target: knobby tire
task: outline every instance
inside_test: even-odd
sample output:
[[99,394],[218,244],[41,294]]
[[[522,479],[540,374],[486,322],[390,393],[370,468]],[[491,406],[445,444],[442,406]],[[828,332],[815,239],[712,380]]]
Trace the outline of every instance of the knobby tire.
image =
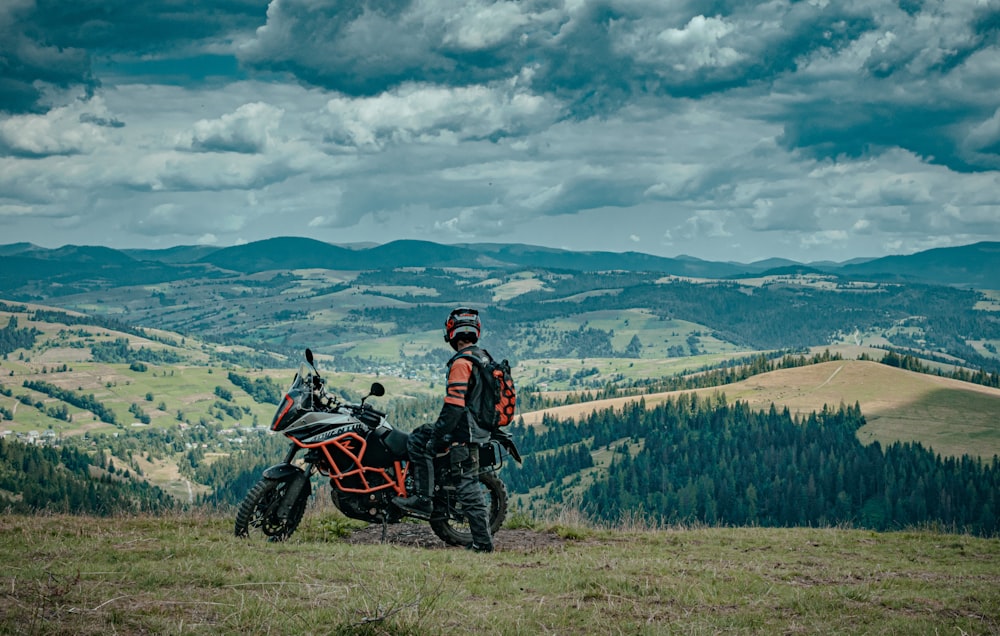
[[[480,484],[483,488],[489,514],[491,534],[495,534],[502,526],[508,510],[508,497],[505,483],[492,472],[480,474],[479,479]],[[436,536],[449,545],[460,546],[469,546],[472,542],[472,537],[464,518],[461,523],[451,516],[444,519],[432,519],[430,525]]]
[[302,494],[292,507],[286,519],[277,518],[276,511],[289,485],[288,481],[278,481],[261,479],[248,493],[238,507],[235,525],[235,537],[254,539],[258,536],[266,537],[268,541],[284,541],[292,535],[298,526],[304,514],[309,494],[308,490],[304,489]]

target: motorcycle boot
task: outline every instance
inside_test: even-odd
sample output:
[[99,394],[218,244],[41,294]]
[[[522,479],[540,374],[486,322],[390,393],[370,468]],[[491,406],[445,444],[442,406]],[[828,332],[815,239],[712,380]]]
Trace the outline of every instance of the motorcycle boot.
[[492,553],[494,550],[494,546],[491,544],[487,544],[481,545],[474,542],[467,545],[465,549],[471,551],[479,553]]
[[407,451],[410,459],[409,466],[413,479],[413,488],[407,497],[397,496],[392,499],[393,503],[404,511],[420,515],[427,518],[433,513],[433,504],[431,495],[434,491],[434,456],[427,450],[427,445],[433,433],[430,427],[423,426],[416,429],[410,436],[407,443]]
[[408,512],[414,513],[426,516],[430,516],[433,511],[433,504],[432,499],[424,495],[413,495],[405,498],[398,496],[394,497],[392,501],[398,507]]

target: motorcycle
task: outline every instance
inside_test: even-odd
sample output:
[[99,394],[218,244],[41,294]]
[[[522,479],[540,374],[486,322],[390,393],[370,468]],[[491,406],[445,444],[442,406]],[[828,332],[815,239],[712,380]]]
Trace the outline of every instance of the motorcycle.
[[[472,543],[472,536],[456,494],[459,475],[453,472],[448,454],[436,457],[432,515],[427,517],[401,509],[391,501],[396,496],[413,492],[413,479],[408,470],[407,443],[410,434],[394,428],[386,419],[386,414],[366,403],[369,397],[383,397],[386,389],[376,381],[359,403],[350,403],[326,392],[326,382],[316,368],[311,350],[305,349],[306,363],[301,365],[274,416],[269,430],[282,433],[291,440],[290,449],[282,462],[268,468],[238,506],[235,524],[235,536],[242,537],[262,536],[271,541],[283,541],[293,534],[304,515],[312,489],[312,477],[317,474],[330,480],[332,503],[347,517],[382,525],[382,536],[385,541],[388,524],[397,523],[407,516],[427,520],[436,536],[449,545],[466,546]],[[507,514],[508,502],[506,486],[496,473],[503,465],[504,451],[520,463],[520,457],[510,435],[497,431],[488,444],[479,446],[479,481],[487,504],[491,533],[499,530]],[[292,462],[300,452],[304,452],[301,466]]]

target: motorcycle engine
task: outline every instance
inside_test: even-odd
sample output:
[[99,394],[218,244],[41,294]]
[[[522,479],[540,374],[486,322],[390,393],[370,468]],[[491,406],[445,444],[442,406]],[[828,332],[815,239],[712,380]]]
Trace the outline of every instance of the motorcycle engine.
[[381,523],[384,516],[387,523],[394,523],[400,520],[402,516],[398,509],[390,505],[391,493],[387,490],[369,494],[357,493],[347,493],[331,488],[331,497],[334,504],[343,514],[351,518],[373,523]]

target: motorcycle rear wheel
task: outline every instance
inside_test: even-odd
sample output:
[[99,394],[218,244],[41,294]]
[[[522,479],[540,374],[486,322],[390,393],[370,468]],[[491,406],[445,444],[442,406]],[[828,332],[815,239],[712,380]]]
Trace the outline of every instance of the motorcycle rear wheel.
[[[488,509],[491,534],[495,534],[501,528],[506,516],[508,508],[508,499],[506,487],[503,481],[493,473],[489,472],[480,475],[479,480]],[[436,536],[449,545],[460,546],[469,546],[473,540],[467,521],[461,513],[460,507],[456,505],[454,497],[448,497],[452,507],[447,518],[430,520],[430,525]]]
[[292,507],[286,518],[279,517],[277,511],[291,482],[262,479],[250,490],[238,507],[235,524],[235,537],[254,539],[263,537],[272,542],[286,540],[294,533],[304,514],[309,494],[308,490],[304,489],[301,495]]

